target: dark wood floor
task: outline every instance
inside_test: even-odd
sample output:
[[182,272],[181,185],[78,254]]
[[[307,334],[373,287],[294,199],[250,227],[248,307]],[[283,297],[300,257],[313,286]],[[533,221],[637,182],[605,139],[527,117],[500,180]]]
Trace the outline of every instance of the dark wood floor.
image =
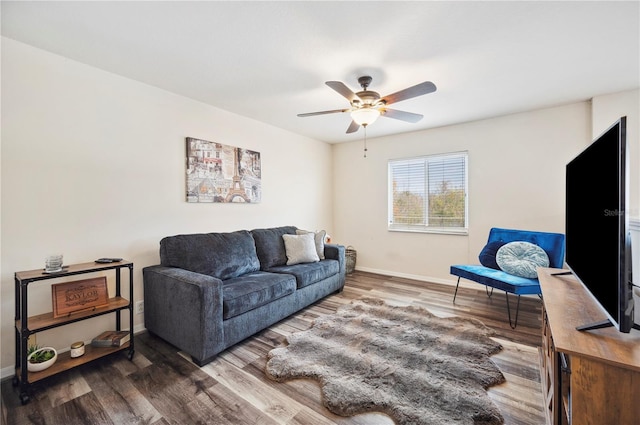
[[492,357],[506,377],[506,382],[489,390],[489,395],[502,411],[506,425],[538,425],[546,423],[540,385],[539,360],[541,301],[536,297],[522,297],[519,322],[515,331],[508,324],[504,292],[497,292],[488,299],[483,286],[476,289],[460,288],[455,306],[452,302],[453,288],[447,285],[434,284],[361,272],[348,275],[345,289],[341,294],[333,295],[263,331],[219,355],[215,361],[200,369],[174,347],[145,332],[136,336],[136,353],[132,362],[119,353],[38,382],[29,404],[22,406],[10,378],[1,382],[2,424],[79,424],[284,424],[290,425],[323,424],[392,425],[392,421],[383,414],[370,414],[347,418],[335,416],[322,406],[318,384],[307,379],[277,384],[264,376],[267,352],[283,343],[286,335],[309,327],[314,318],[334,312],[338,306],[362,296],[372,296],[384,299],[390,304],[421,306],[440,316],[454,315],[477,318],[497,332],[495,338],[505,347],[502,352]]

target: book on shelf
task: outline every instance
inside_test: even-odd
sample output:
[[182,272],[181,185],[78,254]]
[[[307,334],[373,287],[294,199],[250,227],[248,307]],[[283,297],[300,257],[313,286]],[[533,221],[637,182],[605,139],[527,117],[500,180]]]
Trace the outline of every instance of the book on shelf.
[[105,331],[100,334],[91,340],[91,345],[94,347],[117,347],[121,346],[130,340],[130,331]]

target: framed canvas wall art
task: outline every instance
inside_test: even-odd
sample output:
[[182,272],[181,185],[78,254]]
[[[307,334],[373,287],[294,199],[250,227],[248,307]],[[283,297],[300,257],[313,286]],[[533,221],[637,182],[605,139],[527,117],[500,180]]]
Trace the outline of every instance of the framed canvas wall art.
[[194,138],[186,137],[186,201],[192,203],[258,203],[261,199],[261,168],[260,153],[255,151]]

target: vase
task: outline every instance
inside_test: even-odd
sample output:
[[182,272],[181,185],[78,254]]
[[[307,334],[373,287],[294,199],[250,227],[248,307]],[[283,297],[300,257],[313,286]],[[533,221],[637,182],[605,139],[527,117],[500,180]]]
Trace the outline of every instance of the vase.
[[[57,359],[57,352],[54,348],[50,347],[43,347],[31,353],[27,358],[28,372],[38,372],[46,369],[53,365]],[[51,351],[55,354],[52,358],[46,361],[38,363],[31,363],[30,360],[36,353],[42,352],[43,351]]]

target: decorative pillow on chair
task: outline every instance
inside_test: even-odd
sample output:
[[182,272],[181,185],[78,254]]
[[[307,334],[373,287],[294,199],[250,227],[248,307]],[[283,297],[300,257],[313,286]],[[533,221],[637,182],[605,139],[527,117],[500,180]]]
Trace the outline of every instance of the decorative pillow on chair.
[[496,255],[496,261],[502,271],[513,275],[533,279],[537,278],[537,267],[549,267],[549,259],[547,253],[540,247],[529,242],[519,241],[510,242],[502,246],[498,251]]
[[325,259],[324,250],[325,239],[327,231],[323,230],[316,232],[309,231],[305,230],[297,229],[296,232],[297,235],[308,234],[313,234],[315,239],[315,243],[317,254],[320,260]]
[[292,235],[286,234],[282,235],[284,241],[287,260],[287,265],[293,265],[301,263],[318,262],[319,258],[317,254],[314,234],[308,233],[309,234],[297,235]]
[[501,241],[492,241],[487,244],[482,250],[479,255],[479,261],[483,266],[499,270],[500,268],[496,261],[496,255],[498,250],[507,243]]

